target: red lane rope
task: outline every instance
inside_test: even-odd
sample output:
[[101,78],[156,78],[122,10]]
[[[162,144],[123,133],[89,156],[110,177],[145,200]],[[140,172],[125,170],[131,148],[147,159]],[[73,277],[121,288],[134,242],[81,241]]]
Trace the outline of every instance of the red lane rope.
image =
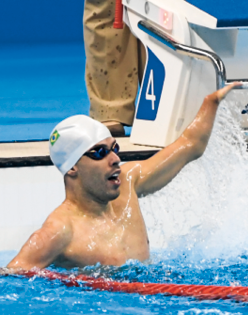
[[123,283],[115,281],[111,281],[101,278],[95,278],[83,275],[77,275],[79,276],[72,275],[68,276],[60,273],[54,272],[44,269],[32,269],[34,270],[19,272],[19,274],[30,278],[36,276],[42,277],[51,280],[59,280],[67,286],[70,287],[74,286],[79,287],[81,282],[85,282],[82,284],[93,289],[98,289],[104,291],[132,293],[138,293],[144,295],[164,294],[169,295],[192,297],[209,300],[226,299],[233,299],[239,301],[248,301],[248,287],[243,287],[241,286],[235,287],[208,285],[191,285],[169,284],[147,283]]
[[118,29],[122,29],[123,27],[123,9],[122,0],[116,0],[115,13],[115,18],[114,25],[113,23],[114,28]]

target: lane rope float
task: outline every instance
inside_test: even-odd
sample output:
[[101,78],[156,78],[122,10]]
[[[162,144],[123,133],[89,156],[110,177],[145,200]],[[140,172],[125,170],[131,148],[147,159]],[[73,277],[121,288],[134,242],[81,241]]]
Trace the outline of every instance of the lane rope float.
[[177,296],[192,297],[203,300],[233,299],[237,301],[248,302],[248,287],[237,286],[235,287],[208,285],[192,285],[149,283],[143,283],[137,282],[129,283],[112,281],[102,278],[96,278],[84,275],[68,275],[43,269],[36,268],[29,271],[21,271],[17,274],[30,278],[36,276],[51,280],[59,280],[68,287],[78,287],[82,286],[91,288],[96,290],[125,293],[137,293],[143,295],[150,295],[161,294]]

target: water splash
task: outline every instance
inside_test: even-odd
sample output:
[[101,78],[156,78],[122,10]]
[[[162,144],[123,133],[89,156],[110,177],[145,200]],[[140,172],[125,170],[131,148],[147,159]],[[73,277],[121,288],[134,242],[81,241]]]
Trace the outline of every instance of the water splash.
[[207,148],[203,156],[185,167],[170,184],[156,194],[148,196],[140,200],[141,208],[145,218],[152,248],[166,249],[166,253],[177,255],[182,252],[196,259],[206,259],[236,257],[248,251],[248,155],[243,133],[240,127],[241,111],[248,102],[248,94],[244,91],[234,91],[227,99],[221,103],[217,116],[213,132]]

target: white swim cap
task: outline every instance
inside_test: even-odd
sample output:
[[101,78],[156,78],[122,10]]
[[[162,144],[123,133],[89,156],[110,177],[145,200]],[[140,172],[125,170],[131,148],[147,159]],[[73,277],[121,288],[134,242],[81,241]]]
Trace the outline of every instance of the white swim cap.
[[50,154],[51,159],[54,164],[60,171],[64,175],[72,168],[86,151],[99,142],[103,140],[112,136],[109,130],[106,126],[99,122],[87,116],[83,115],[76,115],[68,118],[59,123],[53,130],[50,136],[49,146]]

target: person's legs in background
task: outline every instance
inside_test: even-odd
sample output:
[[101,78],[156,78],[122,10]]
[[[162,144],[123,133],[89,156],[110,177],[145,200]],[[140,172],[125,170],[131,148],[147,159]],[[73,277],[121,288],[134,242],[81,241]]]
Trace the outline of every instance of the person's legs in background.
[[115,8],[115,0],[109,0],[104,1],[94,0],[85,0],[84,23],[84,37],[86,56],[86,83],[91,105],[90,112],[91,117],[104,123],[108,126],[113,135],[118,136],[124,135],[124,130],[123,125],[131,126],[133,121],[135,107],[134,106],[137,92],[140,63],[138,60],[138,52],[142,49],[136,38],[132,35],[128,27],[125,24],[124,29],[114,29],[113,27]]

